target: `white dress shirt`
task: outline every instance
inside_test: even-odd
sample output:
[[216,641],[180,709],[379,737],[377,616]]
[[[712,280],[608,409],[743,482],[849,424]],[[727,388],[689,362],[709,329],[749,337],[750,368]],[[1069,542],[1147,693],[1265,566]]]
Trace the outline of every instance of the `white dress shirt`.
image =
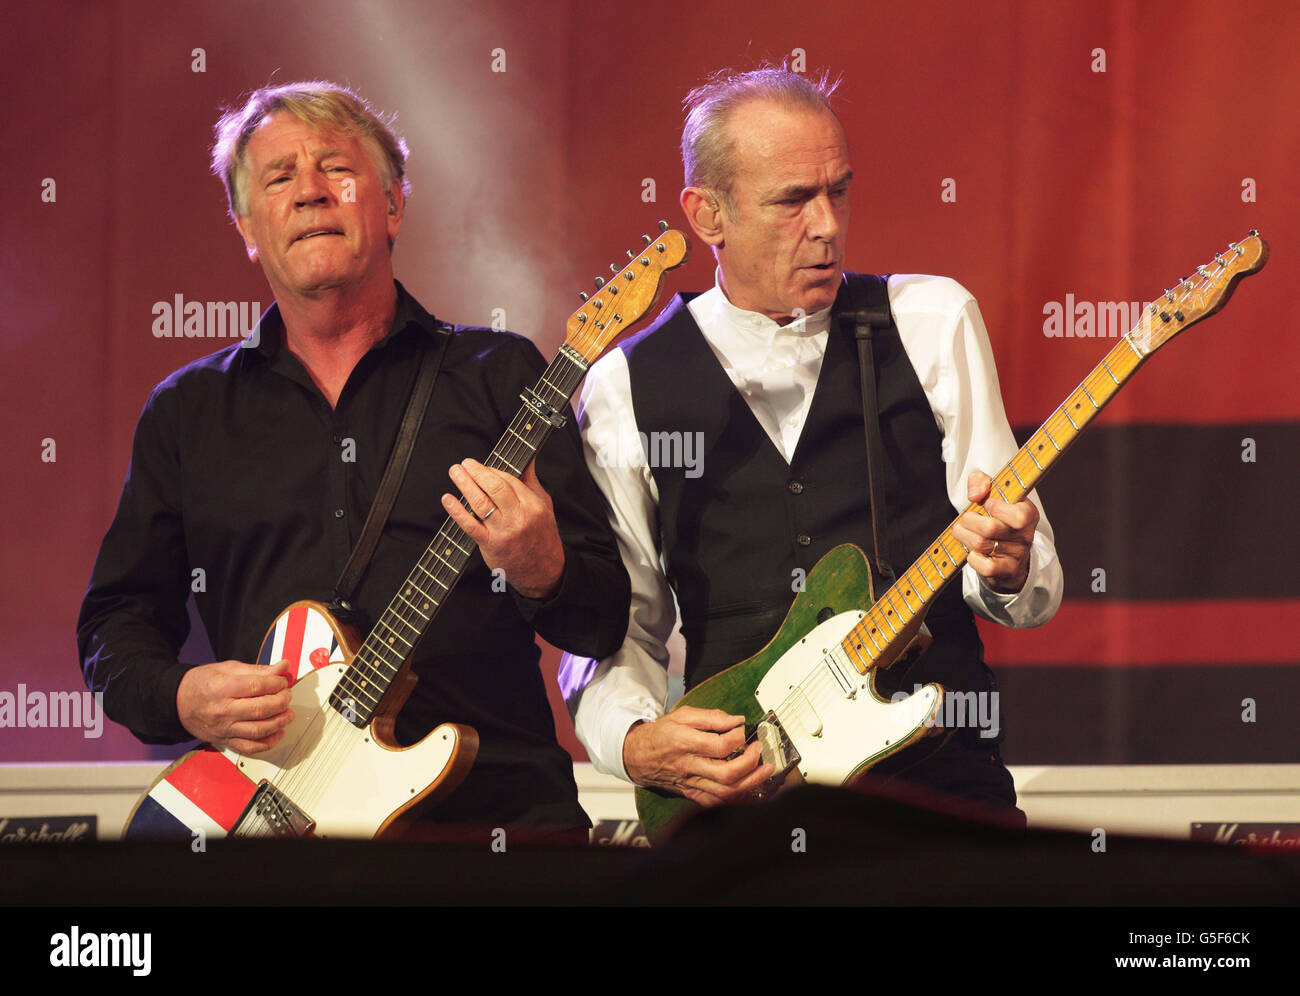
[[[616,348],[594,365],[586,377],[578,411],[588,466],[611,506],[613,523],[632,588],[629,628],[622,649],[601,662],[565,654],[558,678],[580,739],[597,769],[627,779],[622,758],[623,740],[633,723],[657,719],[666,710],[668,653],[666,643],[676,624],[676,601],[666,578],[660,540],[657,487],[638,433],[625,354]],[[900,337],[941,432],[948,495],[957,513],[968,507],[966,481],[971,471],[997,472],[1018,450],[1006,418],[988,336],[974,298],[957,281],[937,276],[894,274],[888,283],[891,306]],[[808,414],[829,335],[830,308],[781,327],[769,317],[735,308],[717,284],[687,305],[717,359],[779,452],[790,462]],[[1005,596],[988,589],[968,563],[962,573],[963,597],[969,606],[987,619],[1012,627],[1034,627],[1049,620],[1059,605],[1064,584],[1051,529],[1035,491],[1029,494],[1041,513],[1031,550],[1029,576],[1021,592]]]

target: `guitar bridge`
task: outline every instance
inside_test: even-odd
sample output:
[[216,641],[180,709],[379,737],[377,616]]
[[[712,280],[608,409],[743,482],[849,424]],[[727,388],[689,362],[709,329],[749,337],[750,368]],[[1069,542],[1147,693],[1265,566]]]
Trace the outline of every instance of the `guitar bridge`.
[[773,711],[769,711],[755,726],[748,736],[746,746],[756,739],[760,745],[760,763],[772,764],[775,773],[752,793],[755,799],[762,800],[774,795],[782,786],[789,772],[799,764],[801,756]]
[[302,838],[311,835],[316,823],[278,789],[263,779],[236,824],[240,836],[247,835],[287,838]]

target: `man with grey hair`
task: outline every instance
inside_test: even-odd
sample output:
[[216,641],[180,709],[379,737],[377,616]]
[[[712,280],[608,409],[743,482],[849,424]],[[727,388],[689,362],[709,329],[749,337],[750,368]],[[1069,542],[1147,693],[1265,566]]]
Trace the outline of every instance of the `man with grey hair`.
[[[87,684],[104,695],[105,710],[148,744],[197,739],[253,755],[275,746],[291,719],[288,670],[254,664],[265,628],[294,600],[328,601],[374,499],[424,355],[442,348],[441,368],[385,531],[351,600],[362,619],[375,623],[449,513],[478,546],[462,577],[413,654],[417,684],[396,720],[395,739],[409,745],[443,722],[465,723],[478,731],[478,759],[465,782],[433,815],[437,823],[584,836],[569,755],[557,743],[533,635],[578,652],[611,653],[623,638],[628,602],[627,580],[572,425],[557,434],[519,478],[466,457],[486,458],[546,365],[535,347],[522,337],[486,329],[443,326],[394,279],[391,250],[401,228],[407,194],[405,144],[363,99],[334,83],[311,82],[258,90],[218,123],[212,166],[225,183],[231,214],[251,260],[259,262],[276,297],[251,339],[183,367],[156,387],[140,418],[123,497],[102,546],[81,611],[77,635]],[[192,590],[216,660],[196,667],[177,659],[190,627],[185,600]],[[469,507],[444,492],[446,467]]]
[[[874,525],[859,358],[851,325],[840,318],[870,279],[843,270],[853,174],[846,135],[829,102],[837,84],[768,66],[748,73],[720,74],[687,96],[682,148],[686,185],[679,200],[692,230],[716,255],[716,286],[702,294],[680,294],[651,326],[596,363],[585,382],[579,416],[592,472],[609,499],[634,594],[628,635],[620,651],[604,659],[565,657],[560,679],[581,740],[599,769],[709,805],[746,795],[773,774],[756,741],[747,746],[742,716],[686,707],[666,714],[668,641],[680,609],[687,689],[763,649],[776,632],[809,570],[831,548],[850,541],[871,552],[876,528],[892,563],[908,565],[968,502],[982,502],[989,516],[963,515],[953,534],[971,551],[961,582],[941,590],[926,617],[935,643],[916,663],[880,677],[886,692],[932,681],[997,702],[971,610],[1007,626],[1034,626],[1049,619],[1060,602],[1062,583],[1051,532],[1036,495],[1010,505],[991,493],[988,477],[1017,451],[1002,406],[988,338],[974,298],[950,278],[896,274],[876,285],[888,298],[891,328],[875,332],[873,378],[882,466],[871,466],[883,499]],[[1015,789],[999,755],[1000,723],[958,730],[924,761],[902,753],[875,768],[945,795],[1014,808]],[[598,454],[638,452],[633,441],[669,431],[697,437],[704,461],[689,470],[641,461],[603,462]]]

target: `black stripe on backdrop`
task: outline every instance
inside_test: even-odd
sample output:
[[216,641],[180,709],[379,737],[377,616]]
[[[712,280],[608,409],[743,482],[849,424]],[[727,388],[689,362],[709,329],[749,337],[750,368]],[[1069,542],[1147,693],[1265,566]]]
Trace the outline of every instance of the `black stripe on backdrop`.
[[[1300,699],[1300,662],[1288,666],[1231,665],[1162,667],[1095,668],[1087,665],[1040,667],[1029,665],[998,669],[1001,721],[1006,734],[1001,753],[1008,764],[1036,765],[1294,763],[1300,761],[1300,724],[1295,723],[1295,705]],[[1253,711],[1242,703],[1251,700]]]
[[[1300,422],[1230,425],[1097,425],[1085,431],[1049,473],[1039,489],[1065,573],[1066,598],[1090,595],[1097,568],[1104,569],[1107,595],[1121,599],[1155,600],[1300,597],[1300,568],[1297,564],[1294,513],[1300,486]],[[1017,442],[1022,445],[1038,426],[1016,428]]]

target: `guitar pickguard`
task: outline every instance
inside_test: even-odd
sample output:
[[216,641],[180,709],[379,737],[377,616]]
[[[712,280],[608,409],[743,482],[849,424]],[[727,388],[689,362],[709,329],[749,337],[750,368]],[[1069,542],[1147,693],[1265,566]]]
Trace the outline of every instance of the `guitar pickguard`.
[[873,670],[861,675],[852,664],[835,653],[840,643],[866,614],[861,611],[843,612],[817,626],[777,660],[759,683],[754,695],[762,709],[774,713],[800,757],[798,769],[805,780],[823,784],[842,784],[879,759],[913,743],[929,729],[942,702],[942,688],[932,683],[894,702],[878,697],[873,684]]
[[[373,837],[381,834],[417,803],[458,784],[474,757],[478,736],[469,728],[445,723],[416,744],[404,749],[378,733],[383,717],[358,729],[329,704],[330,693],[342,678],[353,656],[352,641],[319,603],[296,603],[279,616],[268,632],[258,659],[267,664],[286,656],[299,669],[290,704],[295,717],[273,749],[254,756],[208,746],[189,753],[163,773],[129,817],[124,837],[190,837],[200,830],[206,839],[228,836],[276,836],[310,827],[312,837]],[[260,782],[267,782],[286,800],[269,812],[252,804]]]

